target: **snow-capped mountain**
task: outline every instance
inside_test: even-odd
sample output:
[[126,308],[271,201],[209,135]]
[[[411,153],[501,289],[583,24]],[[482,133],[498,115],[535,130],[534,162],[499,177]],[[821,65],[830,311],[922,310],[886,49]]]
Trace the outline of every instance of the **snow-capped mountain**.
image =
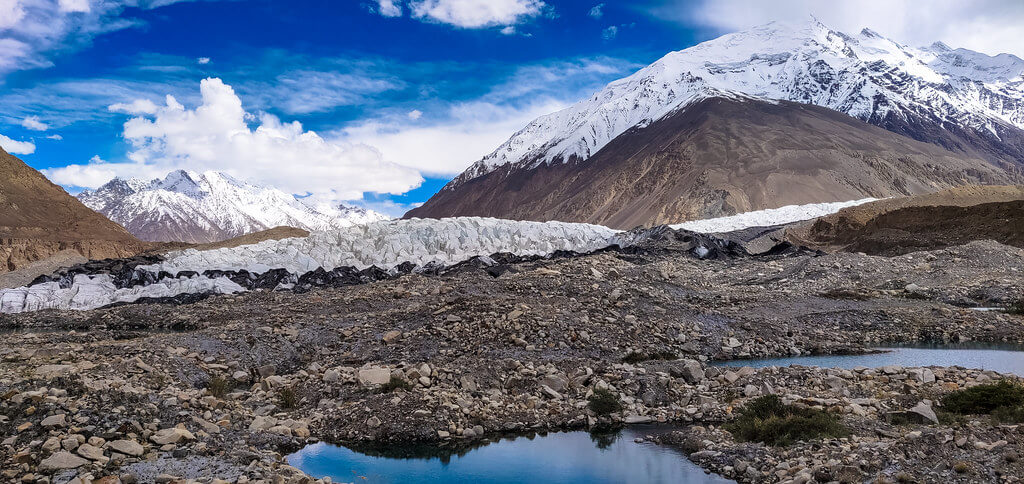
[[948,130],[959,137],[946,149],[981,150],[993,161],[1010,161],[1024,167],[1024,77],[1024,60],[1009,54],[991,56],[938,43],[922,48],[907,47],[867,29],[853,36],[835,31],[815,20],[799,25],[773,23],[720,37],[668,55],[629,77],[613,82],[594,95],[566,109],[535,120],[452,182],[446,190],[505,165],[527,168],[542,164],[587,160],[619,135],[634,127],[642,127],[706,98],[721,97],[784,100],[823,106],[921,141],[934,142],[932,134],[921,125]]
[[1024,60],[1005,54],[994,57],[937,43],[921,48],[907,47],[867,29],[853,35],[837,32],[815,20],[797,25],[774,23],[727,35],[669,55],[570,107],[536,119],[487,156],[470,166],[422,206],[412,210],[405,217],[487,216],[528,220],[553,220],[595,223],[617,228],[676,223],[786,206],[918,194],[959,185],[1021,183],[1024,166]]
[[87,206],[125,227],[130,232],[141,239],[149,241],[173,241],[202,243],[218,241],[279,226],[290,226],[312,231],[326,230],[388,219],[385,215],[364,209],[344,206],[325,208],[313,208],[295,197],[277,189],[248,184],[222,173],[210,171],[201,173],[180,171],[169,173],[165,178],[148,181],[116,178],[94,191],[85,191],[76,196]]

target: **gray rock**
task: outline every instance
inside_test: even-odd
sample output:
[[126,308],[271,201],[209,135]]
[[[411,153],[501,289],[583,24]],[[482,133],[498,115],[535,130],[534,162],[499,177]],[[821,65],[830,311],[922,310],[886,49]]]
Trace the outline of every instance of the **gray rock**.
[[111,450],[119,453],[135,457],[140,456],[144,453],[144,447],[140,444],[134,441],[128,440],[117,440],[111,442],[107,445]]
[[383,385],[389,382],[391,377],[391,371],[385,368],[365,368],[359,370],[358,375],[359,383],[364,386],[376,386]]
[[60,451],[41,461],[38,467],[39,472],[49,472],[68,469],[74,469],[90,463],[89,460],[83,458],[65,451]]
[[923,400],[914,407],[909,410],[908,412],[915,414],[938,425],[939,421],[931,405],[931,401],[927,400]]

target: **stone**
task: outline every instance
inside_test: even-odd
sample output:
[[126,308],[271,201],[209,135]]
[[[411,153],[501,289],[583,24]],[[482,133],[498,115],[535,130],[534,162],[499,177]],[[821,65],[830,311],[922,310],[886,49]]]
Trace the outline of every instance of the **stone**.
[[63,427],[67,425],[66,418],[65,414],[58,414],[47,417],[41,421],[41,425],[45,428]]
[[917,415],[933,423],[938,424],[939,420],[931,406],[931,401],[927,400],[923,400],[914,407],[909,410],[909,412]]
[[103,450],[100,448],[87,443],[79,446],[77,450],[77,454],[85,458],[103,463],[109,461],[109,457],[104,456]]
[[930,369],[926,368],[911,369],[909,373],[913,379],[921,383],[934,383],[936,380],[935,374]]
[[703,367],[699,361],[691,359],[686,359],[673,366],[670,370],[670,374],[675,377],[684,379],[687,383],[694,384],[698,383],[704,379],[705,373]]
[[176,427],[163,429],[153,434],[150,438],[151,441],[159,445],[176,444],[183,441],[194,440],[195,436],[190,432],[188,430]]
[[375,428],[380,426],[382,423],[381,419],[375,416],[366,420],[366,425],[371,428]]
[[629,424],[640,424],[649,423],[653,421],[652,417],[648,416],[632,415],[627,415],[623,420],[624,423]]
[[60,451],[41,461],[38,467],[39,471],[44,473],[62,470],[78,468],[89,463],[88,460],[66,451]]
[[548,387],[557,392],[564,392],[568,387],[568,380],[565,376],[557,374],[550,374],[541,379],[540,384]]
[[327,383],[332,383],[337,382],[341,380],[341,374],[340,370],[336,369],[329,369],[323,373],[323,381]]
[[135,457],[143,455],[144,451],[144,447],[140,444],[131,440],[116,440],[107,444],[107,447],[116,452]]
[[401,331],[393,330],[385,333],[382,338],[383,342],[388,343],[392,343],[400,339],[402,335]]
[[389,382],[391,377],[391,372],[385,368],[365,368],[359,370],[358,375],[359,383],[364,386],[376,386],[383,385]]

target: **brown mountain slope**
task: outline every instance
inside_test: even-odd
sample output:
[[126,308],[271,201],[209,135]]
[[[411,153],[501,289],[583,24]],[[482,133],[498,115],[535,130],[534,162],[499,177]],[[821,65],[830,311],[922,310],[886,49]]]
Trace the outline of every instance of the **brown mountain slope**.
[[0,148],[0,272],[7,272],[70,248],[90,259],[131,256],[144,249],[145,245],[120,226],[88,208],[61,188],[50,182],[40,173]]
[[840,113],[816,106],[786,102],[772,103],[718,98],[705,100],[647,126],[626,131],[587,161],[527,168],[506,166],[479,178],[449,184],[420,208],[410,211],[405,217],[439,217],[471,215],[531,220],[554,220],[588,222],[620,228],[680,222],[788,205],[917,194],[965,184],[1009,184],[1018,178],[976,157],[955,153],[881,129]]

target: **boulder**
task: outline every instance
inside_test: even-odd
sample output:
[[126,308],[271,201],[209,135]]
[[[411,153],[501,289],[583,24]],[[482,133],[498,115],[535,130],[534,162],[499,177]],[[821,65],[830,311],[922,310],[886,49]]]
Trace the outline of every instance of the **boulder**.
[[683,378],[687,383],[694,384],[698,383],[705,378],[705,372],[703,367],[699,361],[691,359],[686,359],[679,362],[670,368],[670,374],[674,377],[679,378]]
[[110,442],[107,446],[112,451],[131,456],[136,457],[140,456],[144,453],[144,449],[142,445],[132,440],[118,440]]
[[188,430],[176,427],[163,429],[153,434],[150,438],[151,441],[159,445],[176,444],[181,442],[195,439],[194,435],[190,432]]
[[360,384],[364,386],[377,386],[386,384],[390,381],[391,375],[390,369],[382,368],[377,368],[368,368],[360,369],[358,373],[358,379]]
[[69,469],[74,469],[90,463],[89,460],[83,458],[66,451],[60,451],[41,461],[38,467],[39,471],[44,473]]

